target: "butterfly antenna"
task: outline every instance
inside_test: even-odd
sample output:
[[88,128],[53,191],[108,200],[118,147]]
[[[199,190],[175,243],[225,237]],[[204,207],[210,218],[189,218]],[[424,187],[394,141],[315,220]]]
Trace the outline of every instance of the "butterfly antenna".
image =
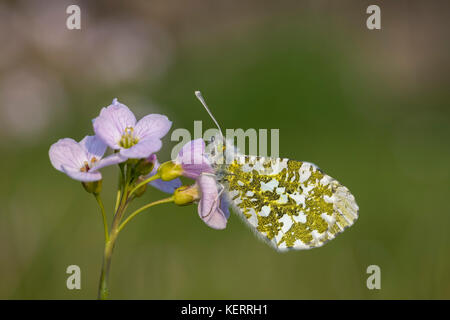
[[200,91],[195,91],[195,94],[197,98],[202,104],[208,113],[210,117],[211,117],[218,129],[223,141],[223,134],[220,126],[212,114],[207,105]]

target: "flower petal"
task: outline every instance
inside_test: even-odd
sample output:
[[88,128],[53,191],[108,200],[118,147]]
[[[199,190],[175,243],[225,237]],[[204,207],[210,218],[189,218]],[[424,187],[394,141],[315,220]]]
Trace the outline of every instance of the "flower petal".
[[222,195],[220,199],[220,208],[227,220],[228,218],[229,220],[230,214],[229,209],[230,203],[227,197],[223,195]]
[[219,208],[211,215],[210,219],[204,221],[208,226],[214,229],[219,230],[225,229],[227,224],[227,219],[224,214],[220,208]]
[[130,148],[126,149],[122,149],[120,150],[120,154],[125,157],[130,158],[136,159],[145,158],[149,157],[152,154],[160,150],[162,146],[162,143],[160,139],[156,139],[150,138],[151,139],[143,140],[139,141],[138,143]]
[[172,124],[172,122],[168,120],[166,116],[158,114],[151,114],[146,116],[139,120],[135,127],[135,133],[137,138],[142,139],[146,139],[151,137],[160,139],[166,135],[170,128]]
[[208,160],[204,154],[205,146],[203,139],[196,139],[185,144],[180,151],[178,156],[176,162],[181,164],[183,169],[183,175],[189,178],[195,179],[199,177],[202,172],[206,172],[213,173],[213,170]]
[[136,119],[134,115],[127,106],[118,102],[116,98],[111,105],[102,109],[99,116],[93,120],[94,133],[110,147],[114,149],[118,149],[120,148],[118,144],[124,132],[127,127],[134,127],[136,123]]
[[201,192],[201,198],[198,207],[198,212],[201,219],[210,227],[216,229],[224,229],[227,223],[227,219],[224,213],[219,206],[219,202],[218,191],[215,177],[208,175],[200,175],[197,181],[199,185]]
[[99,170],[100,169],[104,167],[117,164],[123,162],[127,160],[127,158],[123,156],[119,153],[114,153],[99,161],[95,163],[93,167],[91,168],[90,172]]
[[154,180],[148,184],[166,193],[173,194],[176,189],[180,187],[181,187],[182,184],[180,179],[176,178],[176,179],[168,181],[164,181],[160,179]]
[[186,161],[194,161],[188,157],[195,154],[198,154],[203,155],[205,150],[205,143],[203,139],[199,138],[198,139],[192,140],[186,143],[181,149],[178,156],[180,158],[184,160],[186,156]]
[[216,181],[214,177],[207,175],[201,175],[197,180],[201,193],[201,199],[199,203],[199,214],[202,219],[207,218],[211,213],[217,209],[218,205],[218,193]]
[[94,157],[98,160],[100,160],[103,156],[106,150],[107,146],[101,139],[96,136],[86,136],[86,137],[82,139],[79,143],[84,150],[86,151],[88,159],[90,160]]
[[74,170],[71,168],[67,168],[64,166],[62,166],[62,171],[67,174],[67,175],[73,179],[80,181],[85,182],[97,181],[102,179],[102,176],[100,172],[95,171],[83,172],[79,170]]
[[88,161],[86,153],[79,143],[72,139],[68,138],[64,138],[59,140],[50,147],[49,152],[50,161],[55,168],[63,173],[63,165],[68,169],[79,170],[84,166],[84,162]]

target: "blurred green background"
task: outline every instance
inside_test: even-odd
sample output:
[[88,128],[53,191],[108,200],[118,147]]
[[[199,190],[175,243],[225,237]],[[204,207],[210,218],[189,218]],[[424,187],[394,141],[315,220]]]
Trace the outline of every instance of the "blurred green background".
[[[0,204],[0,299],[95,299],[103,251],[102,219],[93,197],[87,194],[79,184],[52,168],[48,158],[49,146],[63,136],[79,140],[92,132],[91,119],[116,96],[140,117],[151,112],[164,113],[173,121],[173,129],[186,128],[193,132],[193,120],[203,120],[204,129],[214,126],[192,92],[201,90],[219,122],[226,128],[280,129],[280,156],[313,162],[352,190],[360,207],[360,217],[354,226],[320,249],[279,254],[262,242],[233,214],[225,231],[210,230],[198,217],[195,205],[182,208],[167,204],[140,215],[120,235],[113,257],[110,283],[112,299],[427,299],[450,298],[449,171],[450,156],[449,59],[449,2],[381,1],[382,30],[369,31],[366,27],[368,1],[284,1],[263,5],[258,1],[177,1],[117,1],[52,1],[5,1],[0,4],[0,134],[1,161]],[[105,168],[103,196],[110,218],[115,194],[117,168]],[[65,28],[66,6],[75,3],[81,6],[82,31],[70,31]],[[73,263],[81,267],[82,290],[66,289],[66,268]],[[381,266],[381,290],[366,289],[366,268],[373,264]],[[134,207],[165,196],[155,189],[138,200]],[[159,159],[169,159],[173,143],[167,134]]]

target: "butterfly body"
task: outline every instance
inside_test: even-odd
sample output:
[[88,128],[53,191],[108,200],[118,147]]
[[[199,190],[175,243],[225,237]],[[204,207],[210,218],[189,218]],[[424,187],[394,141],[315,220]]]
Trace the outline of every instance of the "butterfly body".
[[301,250],[319,247],[336,236],[354,223],[358,216],[358,207],[353,196],[350,191],[336,180],[324,173],[315,164],[287,159],[250,156],[240,154],[230,142],[223,143],[219,138],[210,145],[209,156],[213,164],[218,183],[224,187],[224,191],[229,201],[239,216],[264,240],[276,249],[281,251],[291,249]]
[[302,250],[321,246],[328,241],[333,239],[356,221],[359,209],[354,197],[346,187],[311,163],[286,159],[261,157],[242,155],[237,149],[232,142],[224,139],[220,126],[208,108],[200,92],[196,90],[195,94],[215,123],[220,134],[212,137],[206,151],[206,155],[211,164],[221,192],[226,197],[221,197],[218,201],[223,198],[231,204],[237,214],[264,240],[276,249],[282,251],[291,249]]

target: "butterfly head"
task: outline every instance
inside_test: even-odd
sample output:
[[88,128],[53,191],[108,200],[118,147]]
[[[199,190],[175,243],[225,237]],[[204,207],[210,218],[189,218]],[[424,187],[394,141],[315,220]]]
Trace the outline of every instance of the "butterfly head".
[[226,156],[226,151],[227,149],[225,140],[221,134],[217,134],[210,137],[209,141],[206,141],[206,153],[209,160],[214,167],[216,167],[221,164],[225,162],[224,160]]

